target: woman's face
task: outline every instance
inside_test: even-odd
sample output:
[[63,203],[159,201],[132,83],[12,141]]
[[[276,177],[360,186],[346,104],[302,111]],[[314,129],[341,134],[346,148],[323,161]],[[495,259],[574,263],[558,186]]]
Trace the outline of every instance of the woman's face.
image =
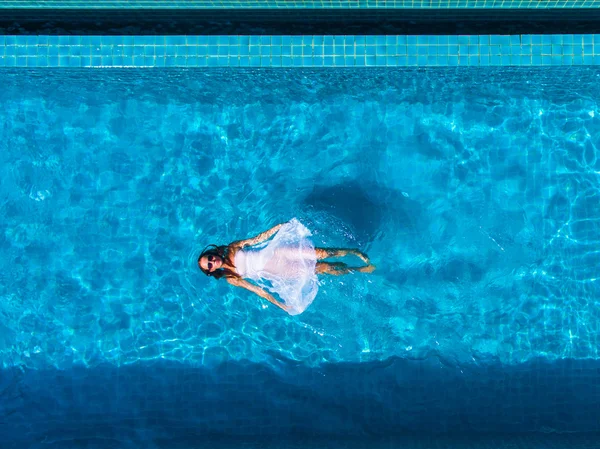
[[213,254],[207,254],[202,256],[199,263],[201,269],[206,272],[211,273],[222,267],[223,261],[221,257],[217,255]]

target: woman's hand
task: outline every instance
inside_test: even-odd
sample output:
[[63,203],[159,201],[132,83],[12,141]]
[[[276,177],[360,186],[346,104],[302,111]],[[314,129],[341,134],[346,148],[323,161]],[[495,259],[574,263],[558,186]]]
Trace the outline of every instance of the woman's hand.
[[253,246],[266,240],[267,240],[273,236],[285,223],[281,223],[266,231],[252,238],[243,240],[236,241],[231,243],[230,246],[243,248],[247,246]]
[[280,308],[288,313],[290,313],[292,311],[291,307],[283,303],[279,302],[277,304]]
[[289,313],[291,311],[291,307],[282,302],[281,302],[276,299],[271,295],[270,294],[265,292],[266,294],[263,299],[266,299],[273,304],[277,306],[283,310]]
[[235,286],[239,287],[244,288],[254,293],[270,302],[285,311],[289,313],[292,311],[291,307],[277,300],[269,293],[262,288],[247,281],[241,278],[227,278],[227,282]]

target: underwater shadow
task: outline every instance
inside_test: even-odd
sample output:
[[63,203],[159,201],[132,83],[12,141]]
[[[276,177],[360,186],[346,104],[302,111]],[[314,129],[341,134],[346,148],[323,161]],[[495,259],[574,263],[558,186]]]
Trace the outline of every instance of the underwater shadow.
[[384,231],[389,234],[409,234],[418,233],[419,225],[422,216],[420,204],[404,195],[399,191],[379,186],[373,183],[359,183],[355,181],[329,186],[315,186],[313,190],[303,201],[304,206],[316,211],[323,212],[335,217],[353,229],[355,237],[360,245],[365,245],[373,241],[379,232]]

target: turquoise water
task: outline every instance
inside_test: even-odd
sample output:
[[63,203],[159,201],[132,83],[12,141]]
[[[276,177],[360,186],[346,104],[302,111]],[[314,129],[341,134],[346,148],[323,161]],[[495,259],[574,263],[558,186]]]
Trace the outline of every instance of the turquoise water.
[[[382,360],[392,356],[411,359],[437,358],[442,365],[496,362],[515,364],[535,358],[598,358],[599,300],[600,162],[597,155],[600,138],[600,70],[591,68],[521,69],[191,71],[5,71],[0,73],[0,350],[1,365],[35,368],[132,364],[162,358],[200,366],[245,359],[277,368],[280,359],[292,359],[313,367],[321,363]],[[295,216],[313,231],[315,245],[357,247],[368,253],[378,268],[375,273],[323,279],[317,299],[303,315],[291,317],[252,294],[205,277],[196,267],[197,253],[206,245],[248,237]]]

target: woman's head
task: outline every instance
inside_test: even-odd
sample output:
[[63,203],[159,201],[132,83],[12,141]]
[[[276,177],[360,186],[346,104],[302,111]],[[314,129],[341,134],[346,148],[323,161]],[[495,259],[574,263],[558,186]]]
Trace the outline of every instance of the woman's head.
[[229,269],[223,268],[227,258],[226,252],[228,247],[224,246],[209,245],[203,250],[198,259],[198,266],[203,273],[209,276],[219,279],[224,276],[230,277],[234,274]]

